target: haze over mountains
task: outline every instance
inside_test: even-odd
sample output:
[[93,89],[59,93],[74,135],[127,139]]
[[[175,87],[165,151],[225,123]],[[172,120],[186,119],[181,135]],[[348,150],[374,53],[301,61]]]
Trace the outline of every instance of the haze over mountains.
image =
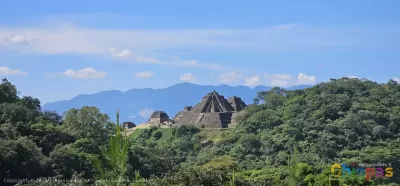
[[[43,106],[43,110],[54,110],[61,114],[72,108],[80,108],[83,106],[96,106],[103,112],[109,115],[112,121],[116,119],[115,114],[118,109],[120,110],[120,121],[132,121],[138,124],[145,122],[153,111],[158,110],[163,110],[172,118],[177,112],[182,110],[184,106],[192,106],[199,102],[204,95],[214,90],[226,98],[233,96],[241,97],[247,104],[251,104],[257,92],[269,90],[272,88],[271,87],[265,86],[259,86],[252,88],[245,86],[233,86],[223,85],[217,86],[199,85],[188,83],[181,83],[162,89],[153,89],[149,88],[139,89],[132,89],[125,92],[115,90],[105,91],[88,95],[79,95],[70,100],[64,101],[60,101],[48,103]],[[308,88],[312,86],[306,85],[300,85],[287,88],[288,90]]]

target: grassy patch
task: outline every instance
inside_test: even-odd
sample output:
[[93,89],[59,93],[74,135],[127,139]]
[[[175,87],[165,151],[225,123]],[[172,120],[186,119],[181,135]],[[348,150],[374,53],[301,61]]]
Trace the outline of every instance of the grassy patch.
[[[157,129],[152,131],[149,137],[146,141],[150,142],[151,141],[155,141],[159,143],[167,142],[167,140],[171,138],[173,135],[173,129],[171,128],[157,128]],[[147,131],[149,131],[152,129],[144,128],[142,129],[136,129],[131,135],[130,133],[130,138],[135,139],[139,138],[141,135]],[[162,136],[158,139],[155,138],[154,134],[158,132],[161,132]]]
[[201,133],[195,134],[203,139],[205,139],[210,140],[214,142],[217,142],[226,137],[232,134],[233,130],[225,129],[219,129],[221,130],[215,129],[203,129],[199,132]]
[[160,142],[165,142],[172,137],[173,137],[173,129],[171,128],[160,128],[158,129],[154,132],[159,131],[163,132],[162,133],[162,137],[157,141]]
[[142,134],[144,131],[145,130],[147,129],[136,129],[130,134],[128,134],[130,138],[134,138],[135,139],[139,137],[141,133]]
[[[206,128],[204,129],[200,129],[200,132],[195,135],[199,137],[202,139],[206,139],[215,142],[219,142],[219,141],[228,137],[234,132],[231,128],[227,129],[214,129]],[[146,141],[148,142],[167,143],[169,139],[173,138],[173,128],[156,128],[158,129],[152,131],[150,135],[146,136],[149,137]],[[140,137],[141,135],[147,131],[151,130],[147,128],[140,128],[142,129],[137,129],[130,134],[130,138],[136,139]],[[157,140],[154,135],[154,134],[158,132],[162,132],[162,136]]]

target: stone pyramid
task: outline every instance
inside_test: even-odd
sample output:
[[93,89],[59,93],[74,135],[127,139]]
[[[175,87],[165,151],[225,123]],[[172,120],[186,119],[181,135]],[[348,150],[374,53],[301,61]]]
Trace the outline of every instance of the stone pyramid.
[[228,100],[229,104],[231,105],[234,111],[238,112],[243,110],[246,107],[246,103],[245,105],[244,101],[241,100],[241,98],[234,96],[232,98],[231,96]]
[[218,93],[214,91],[204,96],[200,102],[193,107],[189,106],[185,107],[184,111],[179,112],[174,118],[175,124],[180,125],[194,125],[199,127],[212,128],[227,128],[232,121],[232,117],[234,117],[236,113],[244,109],[246,105],[240,98],[236,97],[232,97],[227,100],[223,96],[218,94]]
[[192,108],[192,111],[198,113],[206,113],[225,112],[231,112],[235,110],[233,108],[225,98],[214,91],[214,92],[209,93],[205,96],[203,98],[201,102],[196,105]]

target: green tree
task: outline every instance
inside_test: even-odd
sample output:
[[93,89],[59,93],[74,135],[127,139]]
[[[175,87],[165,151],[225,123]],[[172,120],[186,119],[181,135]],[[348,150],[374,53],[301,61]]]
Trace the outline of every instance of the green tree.
[[160,131],[156,131],[158,132],[153,133],[153,137],[155,140],[159,140],[162,136],[164,134]]
[[62,116],[60,116],[57,112],[53,111],[43,111],[43,112],[39,120],[40,120],[41,123],[52,123],[57,125],[61,125],[62,123]]
[[34,124],[36,125],[31,125],[32,133],[30,137],[33,141],[35,141],[38,146],[42,148],[42,153],[48,156],[51,151],[58,145],[63,145],[73,143],[76,139],[64,129],[58,126],[54,126],[53,124]]
[[2,179],[7,178],[13,179],[20,178],[34,179],[40,176],[47,175],[45,170],[46,158],[42,154],[39,149],[34,142],[26,137],[21,137],[16,140],[0,140],[0,176]]
[[19,100],[21,104],[28,108],[28,109],[33,110],[40,111],[41,109],[40,103],[39,99],[31,97],[32,96],[24,96],[23,98]]
[[18,96],[16,86],[12,84],[5,78],[3,80],[2,78],[2,83],[0,85],[0,103],[10,103],[15,102],[18,100]]
[[25,106],[20,104],[14,103],[0,103],[0,124],[5,123],[29,123],[36,122],[37,112],[33,110],[31,110]]
[[74,135],[79,138],[85,138],[92,139],[98,142],[105,141],[108,135],[106,128],[105,128],[109,122],[109,117],[105,114],[101,113],[98,108],[94,107],[85,106],[80,109],[71,109],[66,112],[64,121],[63,122],[63,126],[67,128]]
[[49,154],[50,162],[50,167],[54,172],[55,178],[70,179],[76,173],[81,174],[84,179],[93,178],[94,170],[94,166],[93,161],[96,157],[94,155],[80,152],[70,144],[66,145],[60,145],[56,146],[54,150]]

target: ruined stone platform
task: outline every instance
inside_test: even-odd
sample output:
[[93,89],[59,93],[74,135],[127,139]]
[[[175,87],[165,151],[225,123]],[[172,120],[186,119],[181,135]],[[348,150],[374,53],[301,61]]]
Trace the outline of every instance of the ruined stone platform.
[[238,97],[230,97],[228,100],[224,98],[224,96],[218,94],[218,93],[214,91],[209,93],[197,104],[193,107],[189,106],[186,106],[183,111],[177,113],[173,119],[176,126],[183,125],[191,125],[203,128],[228,128],[228,125],[231,124],[236,113],[242,111],[247,105]]

